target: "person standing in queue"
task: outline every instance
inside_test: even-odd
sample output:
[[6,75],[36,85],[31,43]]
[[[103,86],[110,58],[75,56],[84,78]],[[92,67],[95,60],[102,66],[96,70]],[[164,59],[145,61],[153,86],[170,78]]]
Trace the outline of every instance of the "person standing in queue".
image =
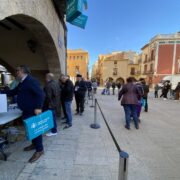
[[60,88],[59,83],[54,80],[54,74],[50,73],[49,73],[47,74],[46,75],[46,83],[44,88],[45,96],[45,100],[43,110],[45,111],[47,110],[51,110],[53,115],[54,126],[51,130],[51,132],[47,133],[46,136],[52,136],[57,135],[57,126],[56,117],[58,113],[60,98]]
[[87,89],[86,82],[83,80],[82,75],[78,74],[77,77],[77,81],[76,81],[74,90],[76,103],[76,115],[82,115],[84,111],[84,104],[85,96]]
[[64,75],[64,76],[61,77],[61,80],[63,85],[61,94],[61,98],[64,103],[65,110],[66,116],[66,126],[62,129],[66,129],[71,127],[72,125],[72,111],[71,107],[73,98],[74,91],[74,87],[72,82],[69,78],[69,77]]
[[[39,81],[30,75],[30,70],[26,65],[22,65],[18,67],[17,66],[16,72],[17,78],[19,82],[18,86],[12,90],[6,91],[5,93],[9,96],[13,96],[17,95],[17,103],[19,107],[22,111],[22,116],[24,120],[31,117],[42,113],[42,109],[44,101],[44,94],[43,90],[40,85]],[[33,155],[29,160],[30,163],[34,162],[39,159],[44,152],[43,147],[43,142],[42,135],[40,135],[32,140],[32,144],[31,145],[24,148],[24,151],[28,151],[33,150],[35,149],[35,153]]]

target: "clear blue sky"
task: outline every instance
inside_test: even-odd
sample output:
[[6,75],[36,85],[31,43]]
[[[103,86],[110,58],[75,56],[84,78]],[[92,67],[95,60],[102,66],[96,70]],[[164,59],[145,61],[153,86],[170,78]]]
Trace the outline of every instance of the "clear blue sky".
[[105,54],[113,51],[122,50],[132,50],[140,52],[141,47],[145,45],[151,38],[157,34],[163,34],[172,33],[180,31],[180,0],[88,0],[88,10],[83,12],[89,17],[85,31],[75,26],[68,24],[68,48],[73,49],[81,48],[85,50],[89,51],[90,57],[90,68],[97,59],[99,54]]

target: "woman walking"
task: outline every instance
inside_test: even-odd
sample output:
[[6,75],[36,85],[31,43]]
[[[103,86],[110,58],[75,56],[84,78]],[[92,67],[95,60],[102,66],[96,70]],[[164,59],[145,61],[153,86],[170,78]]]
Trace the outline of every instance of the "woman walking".
[[[131,116],[132,115],[135,124],[135,128],[138,129],[139,129],[139,125],[137,112],[138,96],[142,96],[141,92],[140,91],[137,86],[133,83],[134,78],[130,77],[128,78],[127,79],[127,83],[123,86],[121,92],[120,90],[118,100],[121,100],[121,105],[123,106],[125,114],[126,123],[125,128],[129,130],[130,130],[130,126]],[[122,101],[121,99],[122,97]]]

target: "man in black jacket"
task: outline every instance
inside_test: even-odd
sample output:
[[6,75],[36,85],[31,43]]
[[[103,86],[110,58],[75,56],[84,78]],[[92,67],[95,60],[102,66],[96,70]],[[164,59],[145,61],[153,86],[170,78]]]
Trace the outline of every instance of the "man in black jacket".
[[69,77],[64,75],[64,76],[61,77],[61,80],[63,84],[61,94],[61,100],[63,101],[65,109],[66,117],[66,121],[67,125],[63,128],[65,129],[68,128],[72,126],[72,113],[71,106],[73,98],[74,91],[74,87],[72,82],[69,78]]
[[85,94],[87,90],[86,82],[83,80],[81,75],[79,73],[77,76],[77,81],[76,81],[74,90],[75,92],[76,108],[76,113],[77,111],[76,115],[77,114],[83,115],[82,114],[84,111],[84,104]]

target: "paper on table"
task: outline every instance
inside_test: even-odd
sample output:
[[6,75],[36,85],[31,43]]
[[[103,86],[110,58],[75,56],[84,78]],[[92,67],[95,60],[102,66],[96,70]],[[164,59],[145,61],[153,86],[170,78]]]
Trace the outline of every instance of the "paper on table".
[[0,94],[0,113],[8,112],[7,111],[7,95],[5,94]]

